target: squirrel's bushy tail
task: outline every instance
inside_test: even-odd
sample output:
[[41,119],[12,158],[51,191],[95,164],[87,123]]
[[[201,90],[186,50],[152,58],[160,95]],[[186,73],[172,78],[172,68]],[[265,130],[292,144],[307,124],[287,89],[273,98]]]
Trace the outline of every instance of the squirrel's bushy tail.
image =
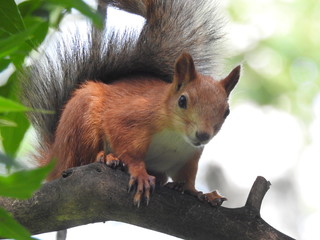
[[72,36],[72,41],[59,40],[51,54],[46,54],[38,61],[28,68],[21,78],[22,86],[22,100],[24,104],[35,109],[53,110],[55,114],[46,114],[38,112],[30,112],[29,117],[38,133],[40,144],[45,145],[50,144],[54,138],[54,133],[63,107],[73,91],[83,82],[87,80],[93,80],[106,82],[130,75],[153,75],[167,81],[172,79],[174,63],[177,57],[184,51],[190,53],[194,59],[197,70],[203,74],[212,75],[217,65],[221,60],[220,53],[223,23],[217,10],[215,1],[208,0],[104,0],[105,3],[142,16],[146,19],[145,23],[140,33],[135,33],[129,30],[122,34],[106,29],[107,34],[96,31],[93,35],[88,28],[88,35],[84,38],[79,33]]

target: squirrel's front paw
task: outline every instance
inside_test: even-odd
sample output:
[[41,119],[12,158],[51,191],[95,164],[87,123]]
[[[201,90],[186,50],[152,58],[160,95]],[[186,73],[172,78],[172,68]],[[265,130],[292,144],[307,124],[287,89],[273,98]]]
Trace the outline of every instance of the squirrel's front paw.
[[205,201],[209,203],[213,206],[221,206],[223,202],[227,200],[227,198],[221,195],[220,195],[218,191],[212,191],[214,192],[199,195],[198,197],[201,201]]
[[136,188],[136,191],[134,197],[134,205],[135,205],[139,207],[142,199],[144,198],[146,201],[147,206],[149,203],[151,191],[152,193],[155,188],[156,177],[147,174],[146,171],[140,171],[142,172],[138,173],[131,174],[129,184],[129,192]]

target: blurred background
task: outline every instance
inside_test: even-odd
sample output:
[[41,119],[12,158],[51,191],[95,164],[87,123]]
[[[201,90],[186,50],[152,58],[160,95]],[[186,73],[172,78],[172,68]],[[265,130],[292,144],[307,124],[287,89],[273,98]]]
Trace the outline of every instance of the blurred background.
[[[229,17],[226,50],[227,59],[221,75],[225,75],[237,64],[242,64],[243,68],[241,80],[231,95],[231,112],[220,132],[207,146],[200,162],[197,181],[197,189],[204,191],[218,190],[229,199],[223,206],[234,208],[243,206],[253,182],[258,175],[264,176],[272,184],[263,201],[261,216],[271,225],[280,231],[296,239],[310,240],[317,239],[320,219],[320,191],[318,186],[320,182],[320,24],[320,2],[316,0],[235,0],[231,1],[221,1],[220,5]],[[121,223],[110,222],[103,224],[93,224],[68,230],[68,239],[104,239],[113,237],[119,239],[135,238],[144,239],[174,239],[173,237]],[[139,17],[110,8],[110,19],[108,24],[121,28],[128,25],[140,28],[144,21]],[[34,141],[34,132],[30,129],[18,150],[17,156],[22,165],[30,167],[24,157],[32,148],[30,142]],[[61,29],[69,29],[72,24],[80,24],[86,20],[79,12],[73,11],[60,23]],[[15,69],[10,65],[0,75],[3,84]],[[36,236],[40,239],[55,239],[55,232]],[[5,175],[5,166],[0,169]]]

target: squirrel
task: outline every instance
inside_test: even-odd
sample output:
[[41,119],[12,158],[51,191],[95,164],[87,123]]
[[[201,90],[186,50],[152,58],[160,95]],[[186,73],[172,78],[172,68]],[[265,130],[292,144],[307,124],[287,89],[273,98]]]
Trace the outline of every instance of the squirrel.
[[173,181],[168,186],[179,191],[189,193],[214,205],[220,205],[227,199],[215,192],[205,194],[195,189],[195,181],[199,159],[205,146],[218,132],[229,113],[228,97],[239,80],[241,67],[237,66],[226,77],[219,81],[212,77],[213,71],[219,60],[219,45],[223,39],[222,27],[223,23],[217,13],[216,5],[209,0],[109,0],[102,3],[145,17],[145,22],[138,36],[129,30],[122,35],[115,30],[108,29],[100,31],[96,29],[83,40],[78,35],[72,38],[71,43],[62,38],[55,49],[56,55],[47,54],[30,66],[22,77],[22,101],[26,106],[36,109],[52,110],[55,114],[47,114],[37,111],[29,112],[28,116],[39,136],[38,162],[42,165],[48,164],[53,158],[57,160],[55,167],[49,175],[48,180],[58,179],[65,169],[101,160],[112,166],[124,163],[130,175],[129,189],[135,188],[134,204],[139,206],[142,201],[149,202],[150,195],[157,182],[164,185],[170,176]]

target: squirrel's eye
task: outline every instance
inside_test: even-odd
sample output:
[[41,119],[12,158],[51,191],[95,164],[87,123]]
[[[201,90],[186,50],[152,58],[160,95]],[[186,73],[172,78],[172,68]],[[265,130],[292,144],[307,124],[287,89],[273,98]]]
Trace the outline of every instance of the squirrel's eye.
[[225,119],[230,113],[230,109],[229,108],[225,111],[224,116]]
[[187,100],[186,96],[182,95],[181,95],[178,101],[178,104],[180,108],[186,109],[187,107]]

